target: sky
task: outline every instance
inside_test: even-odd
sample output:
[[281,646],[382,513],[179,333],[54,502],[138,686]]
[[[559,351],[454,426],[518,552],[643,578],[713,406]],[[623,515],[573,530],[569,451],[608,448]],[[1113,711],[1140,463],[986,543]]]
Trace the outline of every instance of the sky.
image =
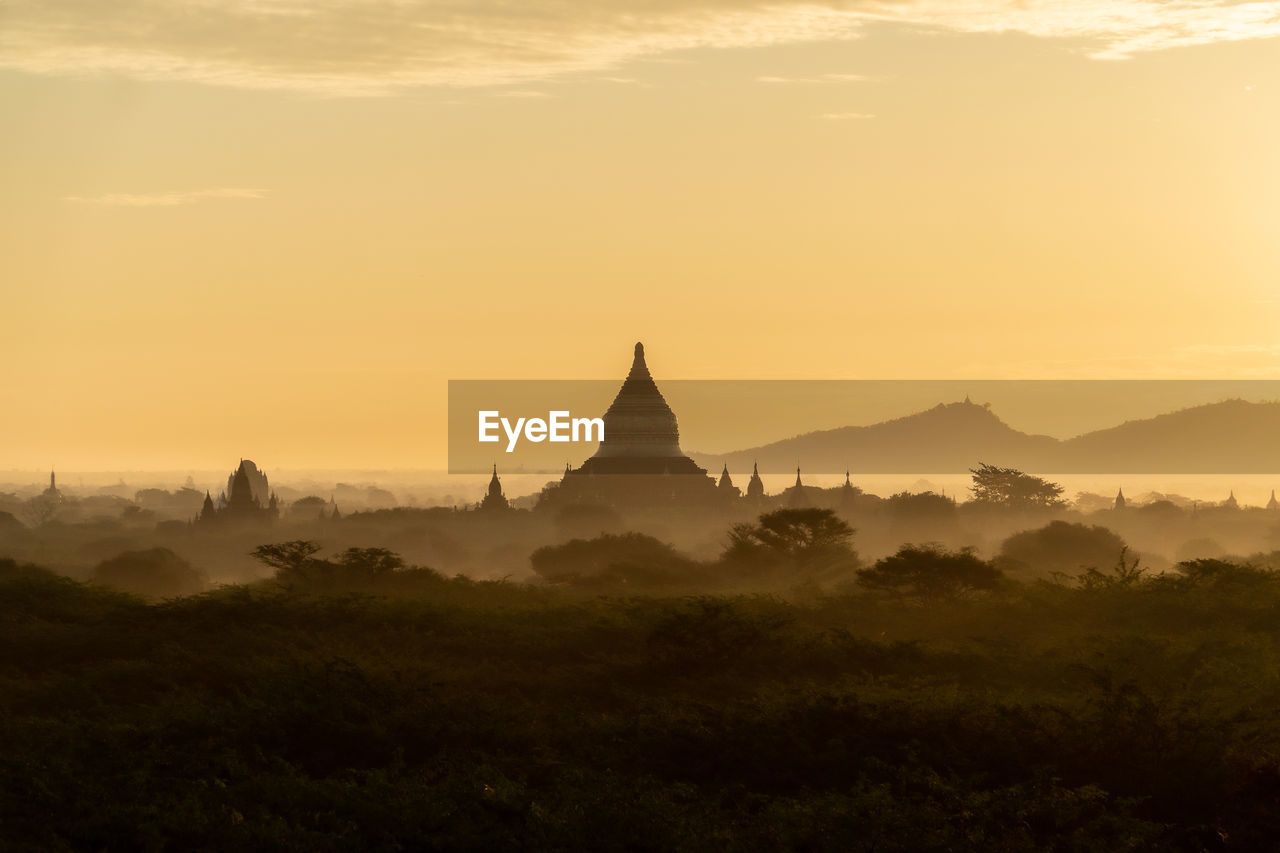
[[1280,379],[1280,2],[1116,2],[615,0],[600,3],[384,0],[0,0],[0,360],[0,468],[83,470],[229,468],[242,456],[270,468],[444,468],[448,379],[622,378],[641,339],[656,378]]

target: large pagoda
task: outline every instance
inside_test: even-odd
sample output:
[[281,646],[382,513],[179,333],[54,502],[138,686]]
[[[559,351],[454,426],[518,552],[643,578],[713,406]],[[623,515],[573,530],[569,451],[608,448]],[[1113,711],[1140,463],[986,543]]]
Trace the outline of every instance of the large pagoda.
[[715,480],[680,450],[677,418],[657,387],[646,364],[643,344],[637,342],[630,371],[604,417],[604,436],[595,454],[576,469],[568,469],[560,483],[549,488],[543,498],[558,503],[600,503],[614,505],[646,506],[714,504],[718,496]]

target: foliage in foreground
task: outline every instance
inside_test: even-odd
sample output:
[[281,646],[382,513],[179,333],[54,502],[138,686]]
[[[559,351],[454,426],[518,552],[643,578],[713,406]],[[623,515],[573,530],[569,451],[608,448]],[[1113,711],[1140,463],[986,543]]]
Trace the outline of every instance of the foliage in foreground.
[[[350,554],[346,577],[319,576],[314,589],[270,583],[155,604],[0,560],[0,838],[8,849],[157,849],[1027,850],[1255,850],[1280,837],[1280,733],[1273,715],[1280,699],[1280,580],[1269,570],[1222,561],[1197,561],[1170,578],[1101,571],[1090,584],[1020,586],[985,598],[902,602],[861,594],[797,598],[730,596],[614,598],[445,577],[387,566],[385,553]],[[285,568],[319,558],[297,547],[279,552]],[[332,592],[343,578],[361,593]]]

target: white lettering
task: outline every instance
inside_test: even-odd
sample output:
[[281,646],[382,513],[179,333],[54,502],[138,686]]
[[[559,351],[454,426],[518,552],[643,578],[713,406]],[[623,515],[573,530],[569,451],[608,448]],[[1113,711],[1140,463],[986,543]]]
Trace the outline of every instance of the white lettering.
[[513,430],[510,423],[507,418],[502,418],[501,422],[509,440],[506,452],[512,453],[519,437],[521,429],[525,422],[524,417],[517,419],[514,429]]
[[[604,438],[604,423],[602,418],[575,418],[572,422],[572,441],[576,442],[580,441],[589,442],[594,440],[603,442]],[[583,438],[579,439],[579,427],[581,426],[585,429],[585,434]],[[599,438],[592,439],[592,437],[593,428],[594,426]]]
[[573,418],[568,410],[550,410],[548,419],[519,417],[513,420],[502,416],[498,410],[478,410],[478,441],[484,443],[495,443],[501,441],[501,433],[506,435],[506,453],[513,453],[521,438],[537,444],[547,440],[558,443],[604,441],[604,418]]
[[494,430],[498,428],[499,424],[497,420],[493,420],[499,415],[499,411],[479,411],[479,442],[499,442],[499,437],[495,434],[491,435],[489,430]]
[[549,439],[552,442],[570,442],[570,437],[567,430],[570,426],[569,415],[568,411],[557,410],[549,413],[550,420],[549,421],[550,430]]

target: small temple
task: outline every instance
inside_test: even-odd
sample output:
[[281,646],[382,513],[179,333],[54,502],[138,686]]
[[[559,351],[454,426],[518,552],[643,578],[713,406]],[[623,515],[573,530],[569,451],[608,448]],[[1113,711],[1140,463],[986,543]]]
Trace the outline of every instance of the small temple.
[[486,495],[479,506],[480,511],[494,512],[507,510],[511,508],[509,503],[503,492],[497,470],[496,464],[494,464],[493,471]]
[[42,492],[42,498],[56,502],[61,502],[63,498],[61,491],[56,487],[56,477],[55,472],[51,469],[49,487]]
[[753,462],[753,471],[748,484],[746,496],[749,501],[756,504],[760,503],[764,498],[765,494],[763,482],[758,471],[758,464]]

